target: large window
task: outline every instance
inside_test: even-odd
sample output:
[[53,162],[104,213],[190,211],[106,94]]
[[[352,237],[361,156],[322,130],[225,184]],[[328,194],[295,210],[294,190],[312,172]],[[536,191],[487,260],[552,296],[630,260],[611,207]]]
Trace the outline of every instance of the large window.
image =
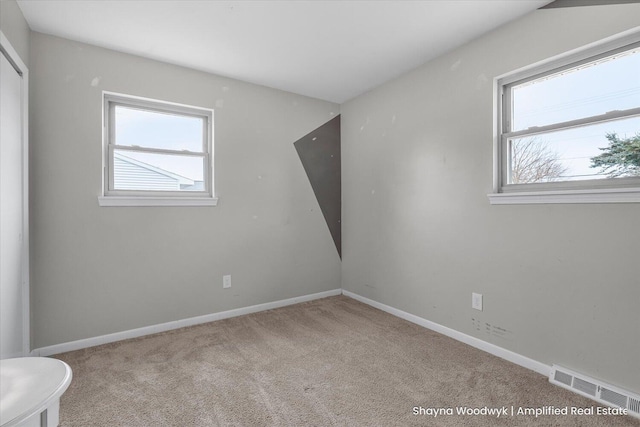
[[104,92],[104,193],[100,200],[100,205],[214,205],[216,201],[213,191],[213,151],[212,136],[213,114],[212,110]]
[[495,194],[490,195],[491,203],[562,203],[605,202],[640,202],[640,43],[637,35],[586,50],[551,61],[539,66],[503,77],[497,80],[498,98]]

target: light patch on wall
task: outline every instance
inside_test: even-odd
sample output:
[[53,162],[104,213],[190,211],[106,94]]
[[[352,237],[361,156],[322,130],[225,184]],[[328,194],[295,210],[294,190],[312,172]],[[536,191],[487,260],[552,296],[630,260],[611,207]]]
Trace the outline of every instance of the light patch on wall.
[[394,125],[395,125],[397,118],[395,114],[394,114],[391,119],[391,124]]
[[224,106],[224,99],[217,99],[215,103],[216,108],[223,108]]
[[481,74],[477,77],[476,84],[476,89],[480,90],[481,89],[486,86],[489,81],[485,74]]
[[69,74],[65,76],[65,82],[69,82],[74,79],[75,79],[75,74]]
[[451,67],[450,66],[451,71],[456,71],[459,67],[461,65],[462,61],[463,60],[459,59],[454,63],[453,63]]
[[365,123],[360,127],[360,131],[361,133],[370,122],[370,118],[368,117],[367,116]]
[[223,86],[222,89],[223,92],[227,92],[231,89],[229,87],[225,86]]
[[91,84],[92,87],[97,87],[100,82],[101,78],[102,77],[98,76],[92,79]]

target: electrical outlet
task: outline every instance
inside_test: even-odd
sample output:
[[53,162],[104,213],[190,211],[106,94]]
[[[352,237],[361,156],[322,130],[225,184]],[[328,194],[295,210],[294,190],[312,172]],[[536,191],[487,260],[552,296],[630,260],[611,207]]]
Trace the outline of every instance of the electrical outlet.
[[474,293],[472,293],[472,308],[481,311],[483,310],[483,298],[482,294]]
[[224,289],[232,287],[231,286],[231,275],[224,275],[223,278],[223,287]]

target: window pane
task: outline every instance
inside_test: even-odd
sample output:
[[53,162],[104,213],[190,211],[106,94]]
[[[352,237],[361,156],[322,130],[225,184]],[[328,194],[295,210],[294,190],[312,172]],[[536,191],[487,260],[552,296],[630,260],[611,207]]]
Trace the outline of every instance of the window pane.
[[194,152],[203,152],[203,118],[184,116],[158,112],[141,110],[118,105],[115,108],[115,144],[123,146],[135,146],[151,148],[178,150],[186,150]]
[[623,110],[640,107],[640,47],[612,56],[517,86],[512,87],[512,131],[524,130],[533,127],[538,127],[603,114],[615,110]]
[[204,178],[204,168],[205,160],[204,156],[187,156],[139,152],[115,149],[114,154],[114,160],[113,173],[115,190],[164,191],[205,191]]
[[515,184],[596,179],[635,176],[640,176],[640,116],[626,119],[608,122],[509,140],[510,168],[509,184]]

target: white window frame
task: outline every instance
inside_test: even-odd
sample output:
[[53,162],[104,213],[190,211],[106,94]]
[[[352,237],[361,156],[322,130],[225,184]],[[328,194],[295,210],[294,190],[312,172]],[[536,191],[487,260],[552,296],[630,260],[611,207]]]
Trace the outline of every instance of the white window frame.
[[[99,206],[216,206],[218,201],[214,191],[213,109],[204,108],[111,92],[103,91],[103,132],[102,193],[98,198]],[[114,190],[114,149],[119,150],[165,154],[204,157],[204,191],[155,191],[133,190]],[[116,106],[124,106],[146,111],[170,113],[181,116],[191,116],[203,119],[203,152],[192,152],[184,150],[172,150],[143,147],[119,146],[115,144],[115,127],[114,112]]]
[[510,124],[511,87],[585,63],[640,45],[640,31],[636,29],[624,33],[504,75],[494,78],[495,107],[494,112],[494,178],[493,193],[488,195],[491,204],[531,204],[564,203],[640,203],[640,177],[601,179],[523,184],[508,184],[508,139],[516,137],[526,137],[556,130],[562,130],[624,118],[640,116],[640,108],[621,111],[613,111],[605,114],[518,131],[511,131]]

